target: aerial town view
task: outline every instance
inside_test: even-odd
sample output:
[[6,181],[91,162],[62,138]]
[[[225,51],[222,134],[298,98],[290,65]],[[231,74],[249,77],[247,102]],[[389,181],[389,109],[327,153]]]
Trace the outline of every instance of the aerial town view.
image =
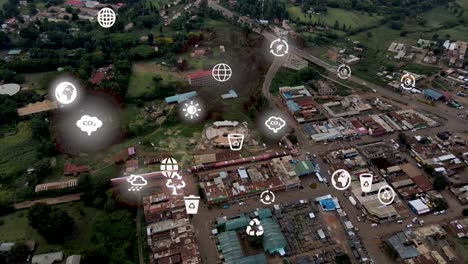
[[370,264],[468,264],[468,0],[71,0],[0,0],[0,264],[349,264],[366,263]]

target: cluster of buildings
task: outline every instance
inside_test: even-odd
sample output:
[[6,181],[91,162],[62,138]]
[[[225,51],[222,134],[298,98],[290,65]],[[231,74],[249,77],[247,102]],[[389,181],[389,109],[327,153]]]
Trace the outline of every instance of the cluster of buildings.
[[317,116],[321,113],[316,106],[313,98],[308,90],[304,86],[300,86],[292,87],[287,86],[285,87],[280,87],[279,89],[282,101],[287,107],[290,113],[295,119],[299,123],[305,123],[310,122],[317,119]]
[[447,232],[439,225],[431,225],[427,226],[419,227],[412,230],[408,230],[399,232],[392,235],[385,240],[385,245],[396,258],[399,263],[416,264],[428,264],[432,263],[436,264],[453,263],[459,260],[456,255],[455,249],[452,247],[447,239]]
[[328,115],[331,116],[328,120],[308,123],[302,126],[310,138],[317,142],[328,141],[345,138],[349,139],[358,138],[367,135],[376,137],[392,133],[398,131],[412,130],[413,131],[426,128],[439,126],[439,123],[427,115],[412,109],[402,110],[394,110],[393,106],[379,99],[370,100],[370,102],[362,101],[359,96],[353,95],[338,101],[332,101],[322,105]]
[[[368,214],[368,218],[376,222],[384,222],[406,218],[410,216],[410,209],[416,210],[411,206],[418,203],[415,198],[426,194],[433,190],[431,182],[423,175],[422,171],[407,161],[401,154],[398,149],[397,143],[393,141],[379,141],[361,145],[355,148],[340,149],[329,152],[326,156],[333,170],[342,169],[349,171],[352,177],[350,188],[351,193]],[[384,186],[391,186],[399,196],[396,194],[396,202],[401,197],[408,203],[408,207],[399,201],[383,207],[378,196],[378,190]],[[365,173],[374,175],[372,187],[371,191],[363,196],[358,176]],[[433,199],[428,198],[424,200],[428,205],[426,207],[433,206],[430,202]],[[434,198],[440,198],[438,192],[433,192]],[[352,202],[355,207],[357,202]],[[426,213],[432,210],[428,209]]]
[[[302,200],[286,204],[274,205],[274,210],[267,208],[259,208],[252,212],[233,216],[223,216],[216,220],[212,234],[217,241],[220,260],[224,263],[230,264],[239,263],[271,263],[270,258],[274,258],[274,255],[288,256],[288,260],[294,263],[333,263],[338,256],[353,252],[364,263],[370,263],[370,259],[368,258],[360,240],[355,234],[352,245],[348,248],[347,244],[348,240],[339,241],[339,237],[347,236],[336,236],[336,232],[344,235],[345,229],[341,226],[339,216],[336,212],[346,215],[340,208],[333,212],[339,204],[332,209],[319,209],[322,200],[334,200],[329,196],[314,200]],[[258,219],[264,230],[263,235],[259,237],[260,244],[263,251],[253,250],[248,242],[243,244],[243,240],[251,241],[245,230],[253,218]],[[334,225],[336,222],[338,229],[330,228],[330,224]],[[355,229],[346,232],[351,232]]]
[[[235,160],[219,162],[219,166],[210,167],[216,171],[209,170],[198,172],[200,184],[205,193],[208,204],[215,204],[229,201],[230,202],[241,200],[254,196],[267,189],[274,192],[298,187],[302,184],[298,177],[315,173],[317,169],[309,160],[296,160],[287,152],[274,153],[246,158],[240,158]],[[196,166],[191,170],[197,170]]]
[[433,137],[429,136],[415,136],[408,139],[408,143],[411,147],[409,151],[416,161],[422,165],[431,166],[437,175],[444,176],[448,182],[455,186],[460,186],[464,184],[468,184],[465,170],[468,153],[467,139],[465,134],[464,137],[448,132],[442,132],[437,134]]
[[194,229],[186,212],[184,200],[183,196],[175,196],[162,192],[164,193],[155,194],[143,197],[143,205],[146,224],[147,241],[150,253],[149,264],[165,263],[173,263],[194,264],[201,263],[200,255]]

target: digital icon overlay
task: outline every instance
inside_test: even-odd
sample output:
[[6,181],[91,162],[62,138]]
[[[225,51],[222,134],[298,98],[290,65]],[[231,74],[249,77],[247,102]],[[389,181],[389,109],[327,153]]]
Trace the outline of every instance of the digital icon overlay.
[[407,73],[401,77],[401,88],[405,90],[411,90],[415,87],[416,81],[414,75]]
[[147,183],[148,183],[146,179],[140,175],[130,175],[130,176],[127,180],[131,185],[131,187],[127,190],[132,191],[136,191],[134,192],[140,191],[143,187],[147,185]]
[[104,28],[109,28],[113,26],[116,20],[116,15],[113,9],[109,8],[105,7],[107,8],[103,8],[98,12],[97,17],[97,21],[100,26]]
[[349,172],[343,169],[339,169],[334,172],[331,177],[333,187],[338,190],[344,190],[348,188],[350,186],[351,182],[351,176]]
[[185,117],[187,117],[191,119],[191,120],[195,119],[199,117],[202,110],[199,103],[192,101],[188,102],[190,103],[184,103],[184,108],[181,110],[185,113]]
[[263,226],[262,226],[260,221],[256,218],[255,218],[250,221],[248,226],[246,228],[246,233],[250,236],[262,236],[264,232]]
[[172,194],[174,195],[178,195],[178,190],[184,189],[183,188],[187,185],[184,181],[182,176],[178,173],[179,167],[177,161],[173,158],[165,158],[161,163],[161,171],[163,175],[167,178],[166,185],[169,189],[172,189]]
[[244,140],[244,135],[242,134],[228,134],[228,139],[230,147],[231,150],[236,151],[240,151],[242,148]]
[[289,48],[288,44],[285,40],[278,38],[271,42],[270,47],[270,53],[277,57],[282,57],[289,53]]
[[215,65],[212,70],[212,75],[215,80],[219,82],[225,82],[229,80],[231,78],[232,74],[232,70],[230,66],[224,63],[220,63],[216,65]]
[[361,187],[362,192],[371,192],[372,187],[373,175],[368,173],[364,173],[359,175]]
[[384,205],[388,205],[392,203],[394,201],[395,197],[395,191],[390,186],[386,185],[380,188],[378,192],[378,198],[381,204],[382,203]]
[[280,130],[284,127],[285,127],[286,123],[285,120],[280,117],[272,116],[270,116],[265,122],[266,127],[274,133],[276,134]]
[[265,190],[267,191],[262,192],[260,196],[260,200],[263,204],[267,205],[272,204],[275,200],[275,194],[269,190]]
[[338,66],[337,70],[337,74],[339,78],[344,79],[348,79],[351,75],[352,72],[350,67],[349,66],[345,64],[342,64]]
[[82,131],[87,133],[89,137],[92,133],[97,131],[97,130],[103,126],[103,122],[99,119],[96,117],[87,115],[83,115],[76,123],[77,127],[79,127],[81,130]]
[[200,197],[199,196],[189,195],[191,196],[184,197],[184,200],[187,214],[197,214],[199,206]]
[[56,100],[61,104],[66,105],[73,103],[77,97],[77,93],[78,93],[77,89],[73,83],[69,82],[60,82],[56,87],[54,92]]

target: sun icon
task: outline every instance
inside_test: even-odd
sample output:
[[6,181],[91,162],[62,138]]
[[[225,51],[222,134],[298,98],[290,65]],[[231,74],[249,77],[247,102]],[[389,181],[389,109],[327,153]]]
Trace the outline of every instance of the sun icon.
[[191,101],[189,102],[191,103],[185,103],[184,105],[183,112],[185,112],[185,116],[188,117],[190,117],[190,119],[195,119],[193,118],[199,117],[199,113],[203,110],[199,107],[199,103],[198,103]]

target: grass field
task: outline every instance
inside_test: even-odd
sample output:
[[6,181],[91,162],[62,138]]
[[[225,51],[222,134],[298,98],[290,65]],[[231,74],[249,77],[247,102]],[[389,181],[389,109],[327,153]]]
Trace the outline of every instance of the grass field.
[[36,159],[36,152],[35,145],[33,142],[31,129],[28,122],[20,122],[17,127],[19,132],[15,135],[0,138],[0,146],[2,146],[0,149],[0,171],[4,174],[11,174],[24,173],[26,169],[32,165]]
[[159,64],[153,61],[146,62],[138,62],[133,64],[132,73],[130,80],[128,92],[128,96],[133,97],[137,97],[142,95],[146,92],[149,92],[154,87],[153,83],[152,78],[158,75],[163,78],[164,81],[180,81],[184,80],[184,76],[178,73],[172,72],[170,68]]
[[287,8],[288,12],[293,21],[299,21],[309,23],[319,22],[320,21],[324,23],[329,26],[333,26],[337,20],[341,26],[344,24],[349,27],[350,26],[354,29],[371,26],[376,24],[380,21],[381,17],[376,15],[372,16],[365,14],[360,14],[362,13],[336,8],[328,8],[327,14],[316,15],[312,14],[304,14],[300,7],[295,6],[291,6]]
[[0,236],[3,241],[23,241],[31,239],[36,241],[37,245],[37,249],[34,253],[44,253],[54,251],[64,251],[65,255],[76,254],[78,253],[89,244],[92,224],[96,215],[99,211],[96,209],[84,206],[82,202],[74,202],[55,206],[64,210],[74,219],[75,225],[75,231],[72,238],[59,245],[49,245],[38,233],[38,232],[29,226],[27,216],[28,210],[21,210],[5,216],[0,217],[0,219],[3,223],[0,227]]

